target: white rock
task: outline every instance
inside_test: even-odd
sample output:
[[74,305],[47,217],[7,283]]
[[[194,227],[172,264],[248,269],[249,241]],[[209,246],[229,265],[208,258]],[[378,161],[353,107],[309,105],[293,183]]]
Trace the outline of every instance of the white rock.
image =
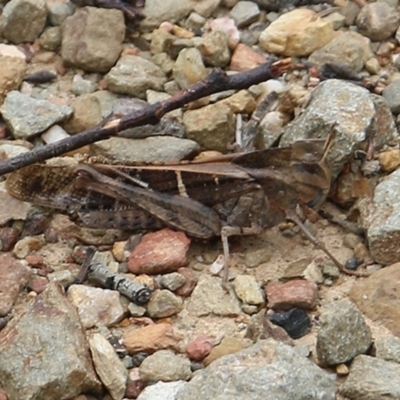
[[68,297],[78,310],[82,325],[86,328],[90,328],[95,326],[104,325],[109,326],[121,320],[124,314],[123,308],[120,302],[120,294],[116,291],[105,289],[90,287],[82,285],[72,285],[68,291]]
[[41,135],[41,139],[47,144],[53,143],[61,140],[66,138],[70,136],[61,126],[57,125],[53,125]]

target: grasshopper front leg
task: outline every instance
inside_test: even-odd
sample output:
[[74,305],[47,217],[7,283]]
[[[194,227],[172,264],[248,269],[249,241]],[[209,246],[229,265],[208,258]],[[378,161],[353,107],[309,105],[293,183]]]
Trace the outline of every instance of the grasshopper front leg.
[[263,227],[255,225],[250,227],[241,228],[237,226],[224,226],[221,230],[221,239],[223,247],[224,259],[224,265],[222,281],[222,286],[225,291],[228,291],[227,285],[229,278],[229,273],[230,255],[228,238],[231,236],[238,235],[244,236],[245,235],[256,235],[262,232]]

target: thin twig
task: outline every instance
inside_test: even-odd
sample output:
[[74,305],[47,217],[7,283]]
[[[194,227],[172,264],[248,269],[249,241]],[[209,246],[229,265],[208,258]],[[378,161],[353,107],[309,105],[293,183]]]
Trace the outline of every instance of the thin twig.
[[278,61],[270,61],[258,67],[248,71],[229,76],[223,71],[215,68],[208,77],[200,82],[162,102],[158,102],[131,113],[119,119],[110,121],[105,120],[95,127],[70,137],[17,156],[0,163],[0,176],[38,162],[42,162],[46,160],[80,148],[87,145],[116,136],[120,132],[129,128],[150,124],[156,124],[167,113],[208,95],[222,91],[236,89],[244,89],[269,79],[278,77],[291,67],[291,59],[286,59]]

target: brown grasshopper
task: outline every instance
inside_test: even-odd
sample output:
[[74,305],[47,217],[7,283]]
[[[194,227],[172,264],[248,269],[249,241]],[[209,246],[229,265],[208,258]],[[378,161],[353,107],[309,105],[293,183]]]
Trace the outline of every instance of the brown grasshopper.
[[223,281],[224,287],[228,278],[229,253],[228,236],[257,234],[263,229],[272,227],[287,219],[294,221],[313,243],[321,248],[344,273],[359,274],[345,269],[328,250],[309,233],[296,214],[297,206],[319,208],[329,192],[331,177],[326,157],[332,141],[330,136],[327,140],[311,139],[298,141],[288,147],[263,150],[239,154],[233,154],[205,160],[164,165],[137,165],[133,166],[96,163],[78,163],[66,166],[54,166],[43,164],[32,165],[10,174],[7,180],[7,188],[10,194],[22,200],[49,207],[77,211],[85,225],[98,228],[116,228],[133,231],[154,230],[166,226],[183,231],[192,237],[202,239],[221,236],[225,259],[225,265]]

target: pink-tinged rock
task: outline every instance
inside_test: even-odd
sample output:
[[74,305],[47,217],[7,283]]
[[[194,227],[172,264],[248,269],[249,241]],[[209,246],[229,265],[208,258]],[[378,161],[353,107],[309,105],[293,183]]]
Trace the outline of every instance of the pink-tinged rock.
[[0,254],[0,317],[6,316],[11,309],[20,291],[27,283],[31,270],[20,262],[16,260],[8,253]]
[[49,282],[47,278],[35,275],[31,277],[28,283],[28,288],[32,291],[36,292],[38,294],[43,292],[46,288]]
[[18,240],[20,235],[20,233],[17,229],[10,227],[5,227],[0,229],[0,238],[2,245],[2,250],[3,252],[10,251]]
[[167,228],[156,232],[147,234],[144,236],[138,246],[132,252],[128,261],[128,270],[135,274],[144,274],[153,275],[175,271],[179,268],[185,266],[187,262],[186,254],[190,244],[190,239],[182,232],[176,232]]
[[8,400],[8,398],[6,394],[5,392],[4,394],[4,392],[0,390],[0,400]]
[[177,270],[177,272],[184,276],[186,279],[186,283],[178,289],[174,293],[179,296],[186,297],[190,296],[197,284],[197,279],[192,269],[183,267]]
[[223,31],[227,34],[228,38],[228,45],[231,50],[235,49],[239,42],[240,38],[240,34],[239,29],[236,27],[234,19],[224,17],[222,18],[218,18],[213,20],[209,23],[209,27],[211,31],[215,31],[219,30]]
[[144,382],[140,380],[139,372],[139,368],[132,368],[129,372],[126,387],[125,398],[132,399],[136,399],[144,388],[145,386]]
[[201,361],[210,354],[211,351],[214,346],[215,342],[215,338],[210,336],[200,335],[193,341],[188,344],[186,348],[186,355],[192,360]]
[[264,287],[268,302],[268,307],[277,310],[288,310],[294,307],[297,307],[305,309],[313,309],[316,304],[318,293],[318,288],[316,283],[305,280],[293,280],[286,283],[273,282]]
[[233,53],[231,58],[231,62],[229,68],[230,70],[239,71],[246,71],[257,67],[265,63],[267,59],[265,56],[256,52],[248,46],[240,43],[236,47]]

